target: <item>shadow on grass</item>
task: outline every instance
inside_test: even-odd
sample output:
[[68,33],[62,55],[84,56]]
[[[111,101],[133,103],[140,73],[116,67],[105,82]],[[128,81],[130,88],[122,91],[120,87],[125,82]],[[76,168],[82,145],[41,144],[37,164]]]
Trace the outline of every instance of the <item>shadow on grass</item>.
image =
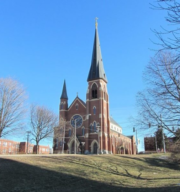
[[61,192],[71,192],[69,191],[88,192],[95,191],[101,192],[112,191],[110,192],[116,191],[133,192],[140,191],[152,192],[156,191],[160,192],[179,191],[179,186],[175,187],[147,188],[132,188],[113,186],[112,185],[91,180],[82,178],[77,176],[74,176],[51,170],[43,169],[39,167],[34,166],[8,159],[0,159],[0,191],[3,192]]
[[171,163],[171,162],[167,160],[169,159],[154,158],[147,158],[149,157],[143,158],[138,158],[134,157],[136,158],[125,156],[120,156],[121,158],[125,158],[129,159],[129,158],[137,160],[148,163],[149,165],[158,167],[162,167],[175,170],[180,170],[180,164],[175,163]]
[[[92,168],[97,169],[105,173],[112,174],[119,176],[126,177],[127,180],[133,179],[138,180],[150,181],[151,179],[152,181],[159,180],[165,180],[170,179],[169,177],[165,177],[159,178],[161,177],[155,178],[153,178],[141,177],[142,173],[140,171],[138,175],[132,174],[124,167],[126,167],[130,168],[131,166],[133,169],[134,165],[135,164],[130,164],[127,162],[120,166],[121,165],[115,166],[113,166],[112,161],[112,157],[111,159],[111,163],[108,164],[110,165],[105,167],[100,163],[99,165],[98,161],[94,161],[94,163],[93,164],[91,159],[91,161],[80,159],[82,158],[74,157],[69,157],[71,156],[61,158],[57,157],[49,156],[45,156],[44,158],[48,159],[52,162],[53,161],[61,163],[66,162],[70,163],[71,164],[76,164],[80,166],[85,166],[89,168]],[[136,163],[136,168],[142,169],[142,165],[137,165]],[[119,167],[125,171],[121,172],[123,171],[118,171],[118,168],[116,167]],[[142,162],[142,158],[137,160],[141,160]],[[152,167],[148,169],[152,170]],[[124,156],[126,158],[130,158],[125,156]],[[108,159],[107,156],[106,159]],[[146,167],[145,167],[146,169],[148,168]],[[175,179],[180,179],[178,178],[177,178]],[[99,157],[98,155],[97,157]],[[133,159],[135,159],[134,157]]]

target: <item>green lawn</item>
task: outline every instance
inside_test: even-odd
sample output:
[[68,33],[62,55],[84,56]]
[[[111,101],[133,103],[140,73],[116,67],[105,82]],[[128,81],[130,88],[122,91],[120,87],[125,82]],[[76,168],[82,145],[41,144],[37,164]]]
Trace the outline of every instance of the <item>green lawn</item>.
[[96,191],[100,192],[109,191],[123,191],[134,192],[139,191],[154,192],[169,191],[167,192],[176,191],[180,192],[180,165],[171,162],[162,154],[154,155],[120,156],[121,155],[67,155],[27,156],[0,156],[0,192],[65,192],[70,191],[87,192]]

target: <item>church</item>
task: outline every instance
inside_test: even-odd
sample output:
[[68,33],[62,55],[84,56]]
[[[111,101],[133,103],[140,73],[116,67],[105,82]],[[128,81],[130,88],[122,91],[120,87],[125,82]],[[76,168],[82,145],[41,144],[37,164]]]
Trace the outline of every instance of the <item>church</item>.
[[66,82],[64,81],[62,92],[60,99],[59,112],[59,126],[54,129],[53,149],[54,153],[82,154],[136,154],[135,136],[126,136],[122,134],[122,129],[120,125],[109,115],[109,96],[107,88],[107,77],[105,73],[101,52],[100,43],[98,34],[97,21],[96,22],[95,32],[92,56],[91,64],[89,72],[87,79],[88,85],[87,84],[86,100],[85,102],[77,96],[72,103],[68,106],[68,97],[66,85]]

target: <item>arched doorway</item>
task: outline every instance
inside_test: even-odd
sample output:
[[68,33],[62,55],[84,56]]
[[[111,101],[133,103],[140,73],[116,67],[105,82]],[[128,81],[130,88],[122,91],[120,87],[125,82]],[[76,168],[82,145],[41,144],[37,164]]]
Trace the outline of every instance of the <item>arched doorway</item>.
[[117,149],[117,154],[125,154],[125,148],[123,146],[119,146]]
[[96,142],[95,142],[93,146],[93,154],[97,154],[97,152],[98,146]]
[[77,155],[79,153],[79,149],[78,151],[80,143],[78,139],[76,137],[76,142],[75,141],[75,138],[74,137],[76,136],[72,135],[71,138],[70,137],[68,144],[67,142],[69,154],[75,154],[75,144],[76,143],[76,153]]

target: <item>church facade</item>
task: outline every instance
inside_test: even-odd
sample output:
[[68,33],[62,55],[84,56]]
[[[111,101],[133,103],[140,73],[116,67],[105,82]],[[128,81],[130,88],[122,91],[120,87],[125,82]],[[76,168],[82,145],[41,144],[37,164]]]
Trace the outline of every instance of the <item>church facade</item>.
[[83,101],[77,96],[71,104],[72,105],[68,106],[68,97],[65,80],[64,83],[62,93],[60,100],[59,111],[59,127],[55,128],[54,133],[54,153],[67,153],[71,154],[75,153],[86,154],[136,154],[135,138],[132,136],[127,137],[122,134],[122,129],[115,120],[110,117],[109,112],[109,95],[107,89],[107,79],[104,68],[101,53],[99,38],[98,34],[97,23],[96,24],[94,42],[93,48],[92,59],[90,68],[87,80],[88,84],[86,95],[86,102]]

